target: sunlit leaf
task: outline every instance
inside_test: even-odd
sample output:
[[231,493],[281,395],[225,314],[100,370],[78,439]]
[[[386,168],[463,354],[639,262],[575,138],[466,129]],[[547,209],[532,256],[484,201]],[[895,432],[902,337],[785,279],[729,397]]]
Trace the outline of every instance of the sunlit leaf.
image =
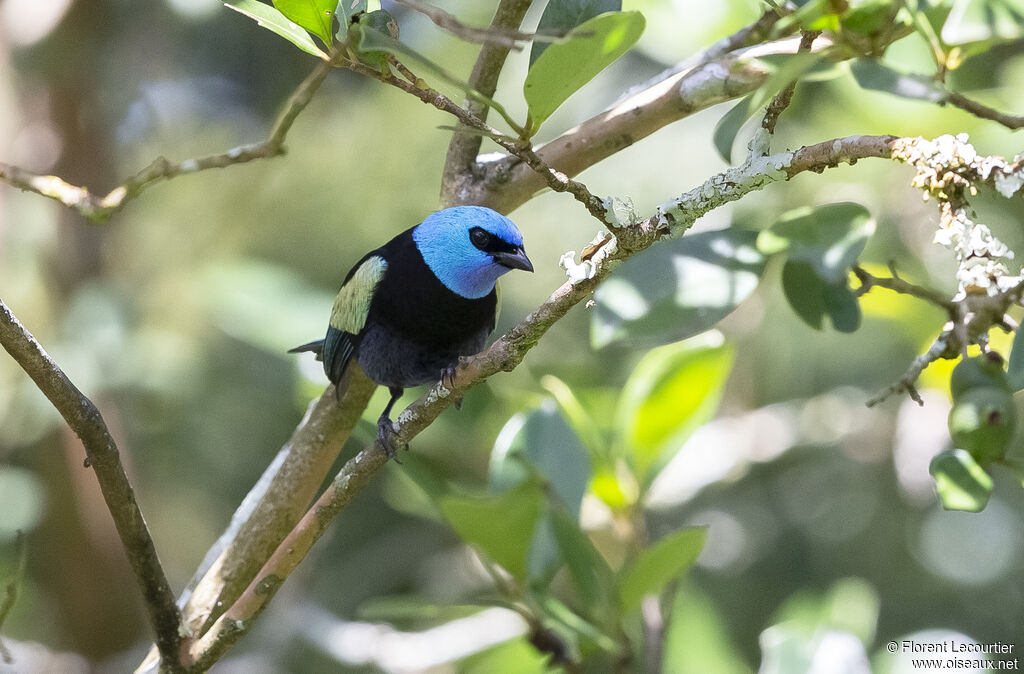
[[812,208],[808,207],[788,212],[767,230],[762,231],[757,240],[757,247],[764,254],[786,253],[789,260],[812,264],[820,277],[828,283],[838,283],[845,280],[849,269],[856,261],[875,229],[875,222],[866,208],[858,203],[842,202]]
[[440,604],[423,596],[410,594],[370,598],[361,602],[357,608],[356,615],[361,620],[380,622],[422,621],[445,622],[467,617],[480,612],[480,606],[471,604]]
[[547,118],[569,97],[632,47],[639,38],[645,27],[644,17],[638,12],[609,12],[590,19],[576,28],[564,41],[549,45],[531,66],[522,88],[528,108],[527,132],[532,136]]
[[285,38],[302,50],[326,60],[328,59],[327,54],[317,47],[307,31],[297,24],[291,21],[277,9],[256,0],[227,0],[224,5],[255,20],[259,26],[267,29]]
[[733,349],[716,333],[652,350],[639,363],[626,383],[620,401],[618,413],[619,427],[637,475],[642,481],[647,482],[653,477],[654,469],[660,467],[693,431],[712,417],[718,405],[725,382],[733,362]]
[[873,59],[855,59],[851,66],[851,71],[858,84],[865,89],[883,91],[905,98],[935,102],[941,101],[946,97],[947,93],[943,88],[928,78],[902,74]]
[[985,509],[993,488],[992,478],[973,458],[966,450],[955,449],[942,452],[934,457],[930,463],[929,470],[935,480],[936,491],[945,509],[975,512]]
[[665,630],[663,672],[699,672],[703,674],[750,674],[751,670],[730,638],[730,627],[718,612],[713,601],[693,584],[684,581],[680,583],[667,614],[670,620]]
[[332,43],[334,12],[338,4],[335,0],[273,0],[274,6],[288,19],[316,35],[329,47]]
[[636,346],[655,346],[687,338],[711,328],[732,311],[756,289],[764,267],[764,257],[754,246],[758,233],[736,229],[719,230],[661,242],[642,254],[624,262],[597,290],[591,323],[591,342],[596,349],[612,343],[625,343]]
[[525,578],[527,553],[541,508],[542,494],[535,483],[526,482],[499,495],[490,497],[448,496],[440,501],[441,511],[455,530],[466,542],[476,547],[515,577],[521,579]]
[[707,531],[703,526],[678,530],[642,551],[630,566],[624,570],[619,587],[620,605],[624,613],[637,609],[645,596],[659,593],[668,582],[680,576],[694,564],[705,543]]
[[550,655],[540,652],[523,637],[510,640],[474,654],[460,661],[457,670],[460,674],[493,674],[498,671],[507,674],[544,674],[558,671],[546,663]]
[[1012,344],[1007,369],[1007,378],[1012,391],[1017,391],[1024,390],[1024,330],[1018,329],[1015,334]]
[[942,41],[951,45],[995,39],[1008,40],[1024,36],[1024,0],[957,0],[941,32]]
[[[550,32],[567,33],[588,20],[606,12],[621,11],[622,0],[550,0],[545,8],[537,27],[537,32]],[[550,44],[542,41],[535,41],[531,49],[530,60],[531,66]]]

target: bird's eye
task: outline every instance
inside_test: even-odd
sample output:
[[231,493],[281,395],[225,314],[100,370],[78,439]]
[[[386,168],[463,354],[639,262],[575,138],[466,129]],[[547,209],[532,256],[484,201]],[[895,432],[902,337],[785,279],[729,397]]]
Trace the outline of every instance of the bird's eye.
[[471,243],[477,248],[483,250],[490,240],[491,236],[484,230],[478,227],[474,227],[469,232]]

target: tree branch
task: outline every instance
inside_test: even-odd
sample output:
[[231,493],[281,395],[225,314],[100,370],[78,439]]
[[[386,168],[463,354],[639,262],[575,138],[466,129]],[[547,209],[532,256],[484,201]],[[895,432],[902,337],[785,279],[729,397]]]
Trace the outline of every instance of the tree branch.
[[1013,130],[1024,128],[1024,115],[1015,115],[1004,113],[984,105],[956,92],[949,92],[942,101],[963,110],[977,117],[999,123]]
[[493,22],[489,28],[480,28],[464,24],[451,14],[440,8],[420,0],[395,0],[400,4],[404,5],[426,16],[437,26],[451,33],[464,41],[482,44],[494,44],[510,50],[520,51],[522,47],[520,43],[541,39],[548,41],[555,40],[562,36],[544,35],[523,32],[514,29],[521,23],[522,16],[514,26],[495,26]]
[[86,188],[69,184],[58,176],[36,174],[12,165],[0,163],[0,180],[22,190],[34,192],[57,201],[78,212],[91,222],[101,223],[106,221],[147,188],[156,183],[186,174],[214,168],[222,168],[259,159],[274,157],[285,153],[284,140],[296,118],[308,104],[333,66],[322,60],[290,96],[265,141],[236,147],[219,154],[173,162],[161,156],[103,196],[94,194]]
[[[757,159],[714,176],[699,187],[663,204],[654,215],[635,225],[620,223],[623,235],[603,246],[590,259],[596,267],[593,277],[564,283],[539,307],[479,355],[466,359],[458,368],[449,388],[439,382],[399,415],[395,423],[398,444],[407,444],[467,389],[501,371],[509,371],[517,367],[546,332],[574,306],[589,296],[620,262],[646,248],[663,236],[681,236],[695,220],[712,210],[775,182],[785,181],[804,171],[819,171],[866,157],[892,157],[900,139],[892,136],[854,136]],[[348,461],[325,491],[275,551],[234,605],[215,622],[206,635],[183,643],[183,660],[200,669],[216,661],[239,638],[247,632],[281,585],[337,515],[371,479],[387,459],[384,450],[374,442]]]
[[[441,199],[442,205],[453,205],[460,202],[456,196],[473,183],[473,174],[482,139],[478,134],[466,132],[457,128],[451,139],[445,161],[442,177]],[[489,98],[493,98],[499,77],[509,52],[509,47],[487,42],[481,49],[469,79],[469,86]],[[518,28],[533,0],[501,0],[490,25],[491,32]],[[483,121],[487,119],[488,108],[480,101],[466,100],[466,109],[473,115]]]
[[[674,73],[629,96],[604,112],[586,121],[536,150],[537,156],[548,165],[571,177],[642,139],[667,125],[714,105],[750,93],[766,81],[770,73],[756,58],[773,54],[794,53],[798,50],[800,38],[794,37],[733,52],[699,65],[688,71]],[[465,186],[457,195],[460,203],[488,204],[502,212],[510,212],[525,202],[548,182],[518,157],[514,155],[482,165],[483,179]],[[811,51],[822,51],[832,44],[826,37],[818,37]]]
[[86,454],[86,463],[94,469],[102,493],[142,593],[156,643],[166,669],[179,670],[178,657],[180,615],[144,519],[120,460],[118,450],[98,409],[67,377],[28,330],[17,319],[0,299],[0,343],[36,384],[82,441]]
[[[399,78],[388,72],[381,72],[356,62],[346,61],[344,65],[354,71],[372,77],[415,96],[422,101],[456,117],[462,125],[482,132],[528,167],[555,192],[567,192],[584,205],[593,216],[605,226],[616,226],[607,219],[604,202],[588,190],[584,184],[570,178],[544,161],[527,145],[516,139],[505,136],[469,111],[457,105],[445,96],[423,84],[421,80],[413,75],[412,82]],[[497,211],[502,209],[492,205]]]
[[937,292],[927,288],[910,283],[901,278],[894,272],[891,277],[882,277],[874,276],[858,265],[853,265],[852,270],[862,284],[856,291],[857,297],[865,294],[875,287],[885,288],[898,293],[909,295],[928,302],[944,310],[952,318],[955,313],[955,304],[946,297]]
[[339,401],[332,386],[317,400],[311,403],[305,416],[281,451],[284,458],[257,505],[197,584],[183,609],[185,626],[200,634],[234,602],[306,510],[360,418],[377,386],[357,367],[350,367],[341,388],[343,394]]

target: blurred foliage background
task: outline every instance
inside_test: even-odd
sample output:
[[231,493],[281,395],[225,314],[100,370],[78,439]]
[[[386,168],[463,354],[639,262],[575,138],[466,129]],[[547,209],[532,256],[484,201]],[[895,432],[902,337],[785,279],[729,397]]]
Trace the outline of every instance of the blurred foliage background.
[[[184,177],[154,187],[102,227],[35,195],[0,188],[0,294],[102,412],[116,437],[174,589],[181,589],[248,490],[326,383],[317,363],[286,355],[286,349],[319,335],[344,272],[363,254],[435,209],[450,120],[410,97],[347,72],[334,72],[290,133],[287,156]],[[1024,493],[999,487],[983,514],[945,513],[934,498],[927,461],[947,445],[948,369],[931,367],[924,377],[924,408],[899,398],[868,410],[864,401],[897,378],[942,327],[941,311],[877,290],[861,301],[866,318],[857,333],[815,332],[796,317],[780,293],[778,265],[770,265],[757,292],[719,326],[735,355],[717,415],[690,437],[647,494],[650,538],[688,525],[709,524],[707,546],[678,592],[669,659],[684,672],[791,671],[778,663],[793,655],[843,658],[878,671],[902,671],[881,645],[923,631],[1020,644],[1024,607]],[[6,0],[0,6],[0,158],[104,191],[161,153],[180,160],[263,138],[284,99],[315,61],[214,0]],[[411,632],[432,622],[416,605],[455,604],[490,581],[449,526],[418,513],[421,496],[401,465],[392,464],[343,514],[263,617],[217,672],[426,671],[517,635],[498,612],[418,640]],[[59,671],[127,671],[140,661],[149,639],[126,562],[77,440],[12,359],[0,357],[0,579],[14,572],[16,530],[28,533],[28,573],[4,630],[5,641]],[[498,434],[515,415],[550,403],[551,375],[568,385],[591,416],[611,428],[615,398],[645,352],[620,346],[591,349],[588,308],[579,307],[557,325],[516,371],[490,379],[414,441],[414,448],[456,484],[484,484]],[[862,162],[775,186],[707,216],[697,229],[765,228],[788,209],[849,199],[867,206],[879,224],[862,260],[883,265],[893,259],[908,278],[953,293],[953,260],[931,241],[938,214],[910,185],[911,170],[891,162]],[[1020,135],[953,109],[861,90],[848,73],[832,81],[803,83],[778,127],[777,149],[850,134],[936,135],[968,131],[980,153],[1012,156],[1021,151]],[[644,11],[649,25],[638,47],[569,101],[546,125],[541,141],[606,108],[625,90],[756,19],[762,8],[753,0],[626,0],[624,8]],[[581,175],[592,192],[629,198],[642,213],[725,167],[710,139],[726,103],[657,132]],[[558,257],[594,237],[594,221],[569,197],[547,192],[514,212],[537,270],[506,281],[499,332],[521,318],[564,279]],[[1024,111],[1024,44],[1019,39],[990,50],[950,74],[953,87],[1003,110]],[[425,17],[385,3],[400,21],[403,40],[457,73],[468,73],[477,49],[437,30]],[[1023,203],[982,195],[972,203],[1010,248],[1022,250]],[[926,43],[912,35],[890,48],[888,60],[922,74],[934,70]],[[519,119],[525,110],[518,90],[529,56],[514,53],[496,97]],[[460,0],[440,4],[468,24],[485,25],[492,4]],[[499,645],[508,664],[525,657],[523,639]],[[487,651],[458,665],[459,671],[488,671]],[[584,525],[602,529],[602,511],[584,501]],[[367,421],[341,459],[373,437]],[[525,22],[536,25],[543,2]]]

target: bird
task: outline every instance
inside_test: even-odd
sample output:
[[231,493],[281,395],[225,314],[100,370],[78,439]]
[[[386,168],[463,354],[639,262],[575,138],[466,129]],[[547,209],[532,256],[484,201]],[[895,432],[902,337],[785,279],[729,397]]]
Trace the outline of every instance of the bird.
[[372,381],[389,389],[390,398],[378,420],[377,438],[390,459],[396,456],[395,430],[390,416],[392,408],[406,388],[436,381],[451,381],[460,358],[481,352],[496,323],[500,300],[498,278],[513,269],[533,272],[533,265],[525,251],[521,231],[508,217],[484,206],[455,206],[435,212],[361,258],[348,272],[335,299],[325,337],[291,349],[289,353],[313,352],[336,390],[353,358]]

